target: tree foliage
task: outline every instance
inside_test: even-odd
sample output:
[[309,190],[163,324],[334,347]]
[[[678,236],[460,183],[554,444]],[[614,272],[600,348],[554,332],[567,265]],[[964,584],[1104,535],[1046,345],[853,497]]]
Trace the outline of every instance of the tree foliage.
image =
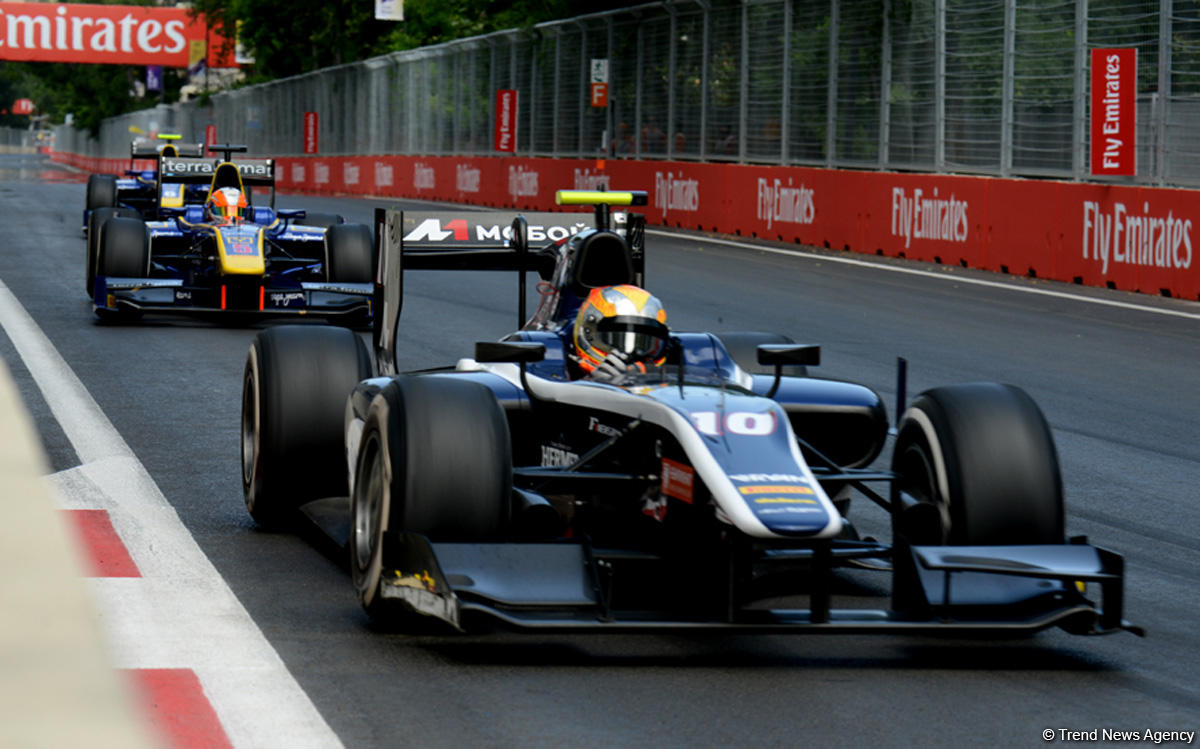
[[[609,0],[406,0],[404,22],[377,21],[372,0],[326,0],[322,2],[288,0],[195,0],[192,10],[215,28],[238,29],[237,39],[255,62],[245,67],[245,84],[263,82],[384,54],[571,16],[638,4]],[[138,97],[135,82],[144,80],[145,68],[136,66],[0,62],[0,109],[7,109],[16,98],[29,97],[52,122],[61,123],[69,112],[77,127],[97,133],[102,119],[153,105],[161,97],[156,93]],[[185,81],[182,71],[168,71],[164,77],[165,90],[161,100],[175,102]],[[0,114],[0,126],[25,127],[30,121],[25,115]],[[153,5],[156,0],[88,0],[110,4]]]

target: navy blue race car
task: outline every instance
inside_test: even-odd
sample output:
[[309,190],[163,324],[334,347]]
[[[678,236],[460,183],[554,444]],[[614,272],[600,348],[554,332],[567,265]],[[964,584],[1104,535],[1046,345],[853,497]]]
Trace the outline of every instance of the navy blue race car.
[[[224,154],[220,160],[162,158],[160,162],[159,181],[186,187],[203,186],[203,203],[159,208],[164,218],[152,220],[120,215],[107,218],[88,257],[88,288],[97,315],[105,319],[133,318],[147,312],[200,314],[233,313],[240,317],[267,315],[308,315],[362,326],[371,320],[375,256],[374,242],[369,226],[347,223],[337,216],[274,208],[274,161],[269,159],[233,159],[231,154],[245,151],[244,146],[213,146]],[[255,188],[270,195],[267,205],[254,205]]]
[[[435,621],[459,630],[482,624],[541,631],[698,631],[1025,634],[1055,626],[1080,635],[1139,630],[1122,619],[1123,557],[1066,535],[1063,489],[1053,437],[1041,411],[1025,392],[1011,385],[976,383],[935,388],[918,395],[892,429],[879,395],[862,385],[809,376],[820,349],[776,334],[686,332],[667,328],[664,304],[645,290],[644,217],[610,208],[645,204],[645,192],[566,192],[559,203],[594,205],[594,221],[579,213],[530,213],[510,223],[498,213],[376,211],[376,233],[381,251],[373,361],[361,336],[337,328],[284,325],[257,334],[246,361],[242,404],[243,493],[250,515],[266,526],[306,517],[346,548],[358,601],[372,617],[406,627]],[[400,373],[397,343],[407,270],[501,269],[518,275],[518,330],[443,368]],[[861,537],[851,520],[851,502],[877,506],[890,518],[890,541]],[[526,318],[524,274],[540,276],[541,306]],[[890,591],[865,602],[859,573],[890,581]],[[890,467],[875,465],[890,440]]]

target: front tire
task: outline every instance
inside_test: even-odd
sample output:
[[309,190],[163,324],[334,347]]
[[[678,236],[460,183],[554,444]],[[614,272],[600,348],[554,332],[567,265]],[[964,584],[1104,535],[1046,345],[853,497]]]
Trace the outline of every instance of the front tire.
[[354,589],[365,611],[376,620],[404,615],[380,596],[380,580],[393,566],[392,552],[400,532],[420,534],[433,541],[484,541],[501,537],[509,523],[512,480],[511,445],[506,417],[491,390],[480,384],[448,376],[400,376],[387,385],[372,401],[365,423],[352,490],[350,555]]
[[894,526],[898,535],[913,544],[964,545],[1061,544],[1064,538],[1063,490],[1060,469],[1052,434],[1043,414],[1029,395],[1017,387],[992,383],[975,383],[937,388],[921,393],[906,412],[899,428],[891,468],[900,475],[895,488],[917,502],[906,509],[894,501]]
[[251,517],[267,528],[282,525],[300,506],[311,500],[347,494],[347,468],[343,438],[346,399],[358,382],[371,376],[371,362],[365,345],[358,335],[343,328],[308,326],[277,326],[259,333],[252,342],[244,369],[242,411],[242,472],[245,503]]
[[370,229],[362,224],[337,224],[329,228],[326,233],[327,251],[327,279],[332,282],[359,283],[371,283],[375,276],[375,253],[373,237]]
[[113,217],[139,218],[139,213],[129,208],[102,207],[94,210],[89,214],[86,242],[86,287],[89,297],[94,297],[95,278],[100,271],[99,259],[101,242],[105,226]]

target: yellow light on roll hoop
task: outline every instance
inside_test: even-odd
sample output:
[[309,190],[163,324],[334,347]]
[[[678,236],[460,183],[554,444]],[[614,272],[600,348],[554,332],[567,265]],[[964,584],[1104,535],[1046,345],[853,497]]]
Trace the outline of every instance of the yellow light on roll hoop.
[[618,205],[645,205],[646,193],[642,191],[594,191],[572,190],[558,190],[556,194],[556,204],[561,205],[595,205],[599,204]]

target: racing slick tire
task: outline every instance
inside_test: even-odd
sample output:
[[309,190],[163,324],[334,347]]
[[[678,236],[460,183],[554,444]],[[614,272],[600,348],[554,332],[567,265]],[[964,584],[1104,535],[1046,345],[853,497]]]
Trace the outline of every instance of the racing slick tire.
[[[137,218],[114,216],[102,224],[97,261],[98,273],[110,277],[121,277],[144,278],[149,274],[149,244],[144,222]],[[124,321],[140,318],[141,311],[129,308],[116,310],[96,309],[96,314],[100,319],[110,321]]]
[[306,226],[325,228],[327,229],[342,223],[342,217],[336,214],[320,212],[310,212],[306,211],[305,217],[295,220],[294,223]]
[[[787,344],[794,343],[793,339],[785,335],[761,332],[745,331],[717,333],[717,336],[737,365],[748,374],[774,375],[774,367],[757,363],[757,346],[761,344]],[[807,367],[803,365],[783,365],[782,374],[786,376],[807,376]]]
[[347,471],[343,435],[346,400],[356,384],[372,375],[370,357],[360,336],[344,328],[289,325],[272,327],[257,334],[251,343],[244,371],[241,425],[242,473],[245,503],[250,515],[263,527],[281,527],[301,505],[316,499],[347,495]]
[[89,297],[94,296],[95,279],[99,271],[99,252],[101,237],[105,226],[111,218],[117,217],[132,218],[140,218],[139,214],[133,209],[107,206],[95,209],[89,214],[88,229],[86,240],[86,287]]
[[482,541],[500,537],[508,526],[511,506],[512,468],[510,437],[506,418],[492,391],[481,384],[449,376],[402,376],[394,379],[374,397],[366,418],[358,453],[351,502],[350,560],[354,587],[364,610],[376,621],[410,627],[426,619],[381,596],[380,579],[395,567],[395,555],[400,533],[420,534],[433,541]]
[[375,252],[372,232],[365,224],[335,224],[326,231],[327,255],[327,280],[334,282],[357,283],[371,283],[375,276]]
[[1061,544],[1064,540],[1063,488],[1057,453],[1049,426],[1034,400],[1018,387],[993,383],[973,383],[934,388],[919,395],[907,409],[899,427],[891,467],[898,475],[895,498],[906,493],[906,501],[893,501],[893,526],[897,536],[914,545],[978,545]]
[[117,180],[115,176],[106,174],[92,174],[88,179],[86,190],[86,207],[90,212],[102,207],[111,207],[117,205]]

